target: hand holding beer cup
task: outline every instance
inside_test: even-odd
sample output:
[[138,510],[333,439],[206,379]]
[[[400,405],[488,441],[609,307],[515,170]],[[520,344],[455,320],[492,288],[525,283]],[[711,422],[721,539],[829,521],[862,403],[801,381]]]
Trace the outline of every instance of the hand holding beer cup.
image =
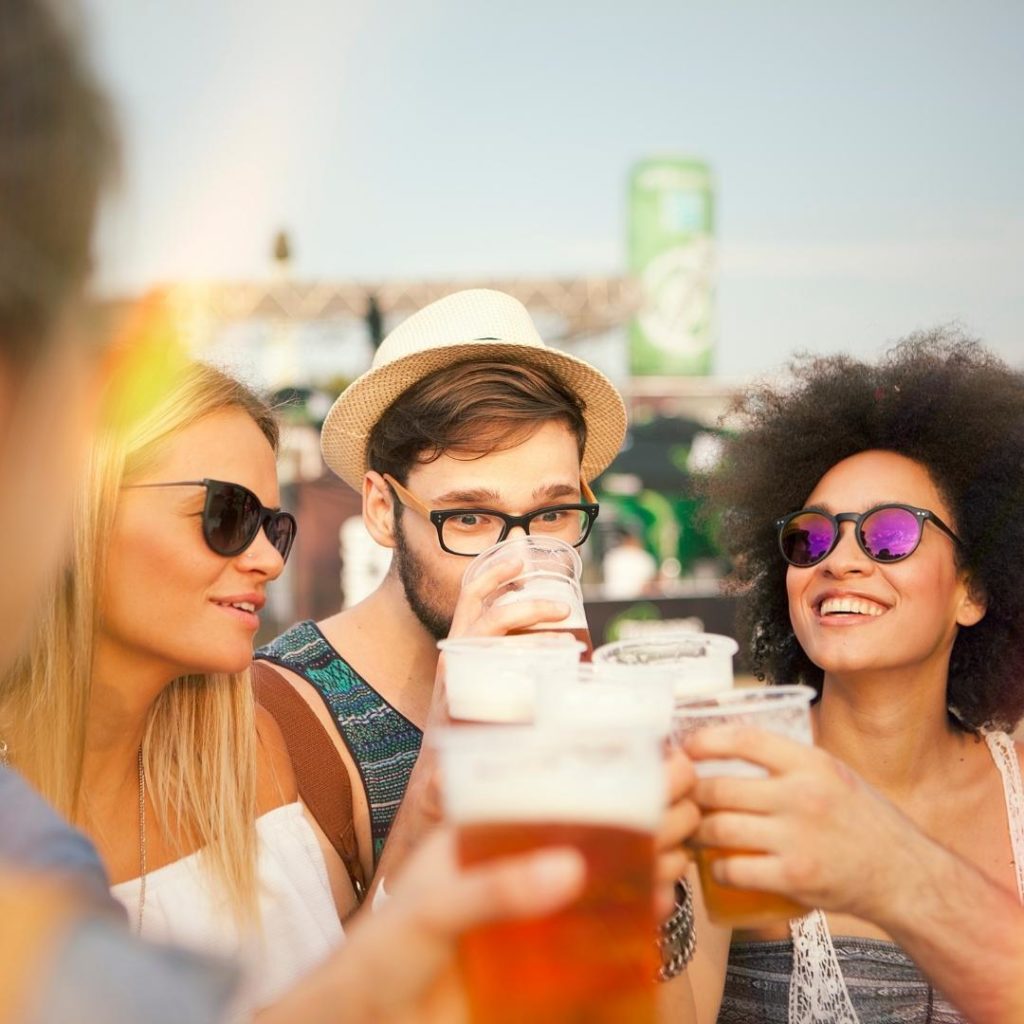
[[739,757],[762,768],[770,778],[708,778],[697,781],[694,794],[704,814],[696,836],[700,845],[731,849],[731,855],[716,862],[711,870],[718,881],[738,889],[755,889],[785,895],[803,906],[850,914],[881,923],[894,907],[893,894],[903,891],[915,868],[915,849],[932,844],[904,814],[840,760],[821,749],[759,728],[711,727],[692,734],[685,746],[697,763]]
[[582,561],[575,547],[556,537],[528,535],[499,543],[476,556],[463,577],[462,592],[450,636],[515,634],[530,632],[567,632],[585,645],[584,660],[589,660],[592,644],[585,616],[581,585]]
[[[739,750],[731,757],[697,757],[700,734],[706,729],[725,726],[767,731],[810,746],[813,742],[808,704],[815,691],[805,686],[771,686],[737,690],[703,697],[696,697],[677,703],[675,714],[676,736],[688,753],[694,756],[698,781],[695,792],[699,804],[702,793],[727,791],[730,786],[746,784],[753,791],[763,791],[772,784],[767,770],[746,757],[745,751]],[[725,883],[716,864],[736,854],[735,848],[710,844],[707,821],[698,829],[695,854],[708,915],[714,923],[729,927],[752,927],[804,915],[807,907],[774,892],[744,889]]]
[[485,726],[447,729],[438,737],[446,815],[456,827],[460,862],[467,867],[557,844],[577,848],[586,862],[587,876],[579,899],[562,909],[527,920],[498,922],[470,930],[461,941],[460,961],[473,1020],[490,1024],[554,1024],[574,1020],[652,1024],[656,1013],[656,976],[659,960],[654,939],[657,923],[654,906],[655,832],[665,808],[666,788],[661,746],[654,734],[644,731],[589,728],[576,730]]

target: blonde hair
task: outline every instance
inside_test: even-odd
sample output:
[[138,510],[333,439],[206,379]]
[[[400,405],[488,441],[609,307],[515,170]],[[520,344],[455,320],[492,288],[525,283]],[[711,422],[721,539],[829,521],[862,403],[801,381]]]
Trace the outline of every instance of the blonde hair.
[[[72,546],[63,571],[50,593],[23,656],[0,681],[0,707],[12,762],[64,816],[89,830],[88,806],[81,788],[95,637],[100,618],[108,548],[121,488],[151,468],[182,429],[205,416],[226,409],[240,409],[251,416],[276,452],[279,432],[270,409],[248,388],[211,366],[190,362],[180,365],[152,404],[130,417],[108,416],[92,445],[74,510]],[[249,670],[234,674],[188,675],[176,679],[162,691],[149,713],[142,745],[147,784],[162,829],[181,854],[200,847],[207,868],[223,887],[240,922],[256,920],[256,741],[254,705]]]

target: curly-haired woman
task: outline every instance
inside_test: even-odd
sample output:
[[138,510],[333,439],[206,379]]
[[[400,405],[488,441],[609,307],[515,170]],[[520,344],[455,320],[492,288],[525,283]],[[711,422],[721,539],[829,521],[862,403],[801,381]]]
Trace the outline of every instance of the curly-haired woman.
[[743,852],[719,862],[715,873],[727,884],[785,893],[817,912],[783,925],[729,935],[708,931],[704,963],[718,961],[716,983],[703,986],[717,995],[726,949],[729,957],[718,1021],[961,1021],[957,1006],[973,1020],[1009,1020],[1024,942],[1024,800],[1019,749],[1008,736],[1024,711],[1024,375],[952,331],[910,337],[875,365],[843,356],[798,361],[790,386],[753,388],[739,403],[742,424],[709,488],[745,599],[754,665],[772,683],[807,683],[819,692],[812,711],[817,747],[807,748],[762,733],[704,732],[688,748],[695,758],[739,752],[769,769],[765,780],[702,780],[695,793],[705,812],[698,841]]

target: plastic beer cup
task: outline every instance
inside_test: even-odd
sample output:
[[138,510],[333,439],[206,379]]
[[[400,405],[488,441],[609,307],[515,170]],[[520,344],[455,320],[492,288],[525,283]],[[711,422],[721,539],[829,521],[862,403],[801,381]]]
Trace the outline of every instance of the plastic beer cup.
[[538,688],[536,703],[536,720],[539,725],[554,727],[613,727],[647,729],[666,741],[670,736],[674,703],[671,677],[665,673],[649,673],[627,666],[588,664],[579,664],[575,673],[566,677],[553,678],[547,685]]
[[484,600],[485,607],[510,605],[528,600],[542,599],[566,603],[570,609],[568,617],[556,622],[536,624],[521,632],[567,632],[584,645],[583,660],[590,661],[592,643],[585,615],[581,585],[582,561],[578,552],[573,546],[555,537],[528,535],[499,543],[476,556],[464,575],[464,584],[504,559],[523,561],[523,567],[517,575],[502,584]]
[[676,700],[683,700],[689,697],[729,690],[733,685],[733,657],[738,649],[736,641],[729,637],[717,634],[680,632],[674,634],[632,638],[603,645],[594,651],[593,660],[597,665],[634,666],[643,671],[666,671],[672,676]]
[[656,918],[654,908],[655,832],[668,796],[659,740],[648,730],[501,728],[449,728],[438,737],[445,816],[456,826],[460,862],[467,865],[556,845],[575,846],[587,862],[583,893],[570,905],[543,917],[497,922],[474,928],[462,938],[459,955],[473,1022],[491,1024],[559,1024],[572,1020],[597,1024],[653,1024],[656,1018]]
[[443,675],[448,716],[451,721],[503,724],[528,724],[534,720],[536,696],[539,689],[575,675],[584,645],[566,634],[524,634],[518,636],[461,638],[438,641],[444,660]]
[[[807,744],[813,743],[809,706],[815,690],[805,686],[763,686],[692,698],[677,703],[674,715],[674,734],[680,740],[711,725],[747,725],[773,732]],[[722,885],[713,878],[710,868],[716,860],[740,851],[711,847],[696,847],[695,855],[708,916],[714,923],[735,927],[751,927],[805,915],[808,909],[780,895]],[[768,774],[763,768],[741,759],[695,761],[695,769],[699,777],[737,776],[742,777],[764,777]]]

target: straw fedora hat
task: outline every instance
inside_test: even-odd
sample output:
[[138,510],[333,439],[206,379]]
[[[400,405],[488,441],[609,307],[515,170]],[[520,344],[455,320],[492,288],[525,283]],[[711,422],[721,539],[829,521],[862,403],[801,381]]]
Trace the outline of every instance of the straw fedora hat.
[[583,402],[588,437],[582,459],[582,475],[591,481],[606,468],[621,448],[626,428],[626,412],[621,396],[607,377],[580,359],[545,345],[524,306],[511,296],[494,290],[474,289],[454,293],[431,304],[406,319],[381,342],[369,370],[354,381],[336,400],[323,425],[320,443],[327,466],[359,492],[367,468],[367,442],[373,426],[402,393],[434,371],[466,361],[496,359],[548,369]]

